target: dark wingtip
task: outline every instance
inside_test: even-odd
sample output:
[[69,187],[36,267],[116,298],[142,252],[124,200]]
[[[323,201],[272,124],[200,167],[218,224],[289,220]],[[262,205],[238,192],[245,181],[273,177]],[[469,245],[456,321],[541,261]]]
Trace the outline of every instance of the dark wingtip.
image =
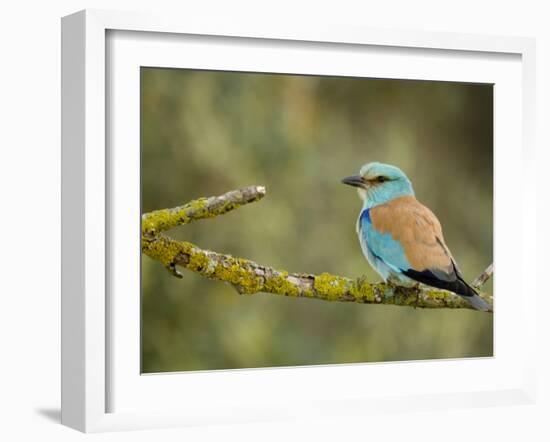
[[474,309],[481,311],[492,311],[492,307],[482,298],[478,294],[475,290],[458,275],[457,274],[457,279],[450,281],[443,280],[439,278],[430,269],[418,271],[411,269],[402,272],[410,278],[417,281],[430,286],[450,291],[462,297],[470,303]]

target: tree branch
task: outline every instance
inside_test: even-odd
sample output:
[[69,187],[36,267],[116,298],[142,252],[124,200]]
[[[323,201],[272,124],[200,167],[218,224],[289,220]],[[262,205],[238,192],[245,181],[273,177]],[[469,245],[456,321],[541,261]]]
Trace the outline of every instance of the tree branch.
[[[265,196],[265,188],[261,186],[251,186],[242,189],[231,191],[223,195],[195,200],[179,207],[150,212],[142,215],[142,252],[151,258],[160,262],[175,276],[181,277],[175,266],[182,267],[195,272],[207,278],[226,282],[232,284],[240,294],[252,294],[263,292],[287,296],[313,298],[330,301],[353,302],[371,304],[384,304],[425,308],[472,308],[469,303],[453,293],[424,286],[419,290],[395,286],[385,283],[372,283],[361,277],[355,280],[326,273],[315,275],[289,272],[258,264],[252,261],[202,249],[188,242],[174,240],[161,232],[197,220],[219,216],[246,204],[259,200]],[[472,283],[477,289],[491,277],[492,271],[492,265]],[[480,296],[492,306],[493,296],[480,292]]]
[[479,275],[472,283],[472,287],[476,289],[478,289],[487,282],[487,281],[492,275],[494,270],[494,266],[492,262],[486,269],[486,270]]

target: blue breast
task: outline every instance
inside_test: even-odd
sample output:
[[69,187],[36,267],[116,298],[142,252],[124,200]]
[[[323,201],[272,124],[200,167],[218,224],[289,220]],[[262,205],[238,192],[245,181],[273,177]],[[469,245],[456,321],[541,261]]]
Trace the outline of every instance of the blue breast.
[[406,257],[405,253],[401,244],[392,237],[391,234],[378,232],[373,226],[371,218],[370,209],[364,209],[361,213],[359,220],[360,233],[360,239],[363,247],[367,249],[375,257],[383,262],[398,273],[411,267]]

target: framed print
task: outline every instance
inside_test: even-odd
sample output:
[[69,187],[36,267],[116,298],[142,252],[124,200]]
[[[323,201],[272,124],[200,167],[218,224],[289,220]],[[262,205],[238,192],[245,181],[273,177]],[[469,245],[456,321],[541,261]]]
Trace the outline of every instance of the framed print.
[[[530,39],[310,26],[297,28],[256,23],[224,23],[103,11],[85,11],[63,18],[63,132],[62,423],[85,432],[326,416],[424,408],[481,406],[532,402],[535,389],[533,357],[535,283],[527,276],[527,255],[535,250],[533,198],[519,183],[530,172],[534,86],[534,43]],[[520,233],[519,241],[508,241],[510,229]],[[512,200],[516,216],[508,216]]]
[[[141,283],[141,372],[146,373],[402,361],[493,356],[493,315],[448,308],[453,304],[489,309],[492,278],[488,280],[479,296],[460,280],[433,280],[434,287],[447,287],[465,295],[460,297],[401,290],[370,283],[381,279],[384,267],[369,264],[369,249],[364,257],[355,226],[360,207],[378,196],[402,203],[394,211],[413,217],[391,227],[411,253],[439,256],[434,245],[407,240],[423,231],[431,235],[427,222],[434,218],[420,202],[422,194],[445,228],[444,238],[463,274],[474,278],[492,262],[493,192],[493,84],[200,70],[142,67],[140,73],[140,119],[142,230],[148,231],[159,215],[165,223],[166,212],[157,209],[174,205],[175,200],[194,201],[198,195],[214,195],[219,188],[238,189],[249,181],[263,186],[229,191],[224,198],[234,204],[251,203],[230,213],[207,209],[208,221],[197,217],[180,229],[163,230],[167,236],[182,234],[187,244],[167,241],[165,236],[146,234],[143,244]],[[363,219],[361,236],[368,235],[381,207],[391,207],[376,202]],[[371,178],[369,183],[350,181],[347,188],[339,180],[362,169]],[[363,205],[356,195],[364,186],[373,194]],[[165,267],[172,263],[195,274],[177,273]],[[396,164],[417,176],[413,183]],[[397,324],[415,334],[394,333]],[[192,209],[193,203],[173,214],[178,217]],[[358,308],[357,303],[381,304],[374,308]],[[359,281],[337,275],[362,275]],[[421,158],[440,159],[437,166]],[[185,257],[183,263],[175,251],[180,248]],[[309,298],[335,302],[304,302]],[[420,307],[444,307],[420,312]],[[259,292],[278,296],[256,296]],[[463,228],[471,222],[476,229]],[[376,256],[385,254],[382,246]]]

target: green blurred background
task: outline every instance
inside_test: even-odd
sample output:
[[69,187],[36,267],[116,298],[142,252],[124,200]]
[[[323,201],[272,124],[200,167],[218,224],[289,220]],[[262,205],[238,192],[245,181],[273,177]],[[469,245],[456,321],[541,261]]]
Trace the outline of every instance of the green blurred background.
[[[355,190],[339,183],[342,177],[357,173],[363,163],[374,161],[388,162],[402,168],[412,181],[418,199],[432,209],[442,223],[446,239],[467,280],[472,280],[492,261],[493,123],[493,85],[420,81],[304,76],[141,68],[141,192],[143,212],[176,206],[198,197],[216,195],[248,185],[266,185],[267,197],[223,216],[174,229],[169,235],[192,242],[201,247],[246,258],[292,272],[327,272],[353,277],[365,274],[373,281],[379,280],[362,255],[354,227],[361,205]],[[162,265],[144,256],[142,260],[142,372],[155,372],[490,356],[493,352],[493,315],[473,311],[433,310],[327,302],[270,295],[239,296],[233,288],[182,269],[183,280],[172,277]],[[490,282],[483,289],[493,291]]]

